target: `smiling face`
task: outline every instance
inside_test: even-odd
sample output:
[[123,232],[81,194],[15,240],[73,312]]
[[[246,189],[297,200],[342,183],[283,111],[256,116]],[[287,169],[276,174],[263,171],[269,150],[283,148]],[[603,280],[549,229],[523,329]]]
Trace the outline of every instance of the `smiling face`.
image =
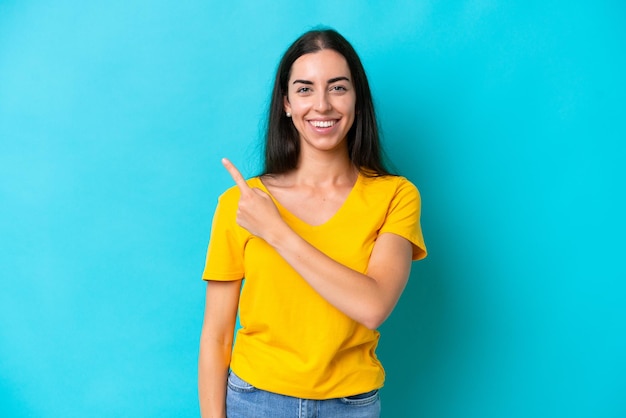
[[332,49],[324,49],[318,52],[302,55],[293,63],[288,84],[288,92],[284,100],[284,111],[291,113],[291,117],[300,137],[301,150],[312,149],[323,151],[329,151],[343,148],[347,151],[346,137],[354,121],[355,115],[356,94],[353,87],[350,70],[344,57]]

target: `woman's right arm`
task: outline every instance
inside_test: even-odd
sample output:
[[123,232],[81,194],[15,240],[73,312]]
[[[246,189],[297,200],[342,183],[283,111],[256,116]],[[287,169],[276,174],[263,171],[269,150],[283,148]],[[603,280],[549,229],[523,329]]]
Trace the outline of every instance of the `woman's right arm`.
[[198,373],[198,388],[201,417],[206,418],[226,418],[225,406],[227,378],[229,367],[238,305],[242,280],[224,282],[214,281],[207,281],[205,313],[200,342]]

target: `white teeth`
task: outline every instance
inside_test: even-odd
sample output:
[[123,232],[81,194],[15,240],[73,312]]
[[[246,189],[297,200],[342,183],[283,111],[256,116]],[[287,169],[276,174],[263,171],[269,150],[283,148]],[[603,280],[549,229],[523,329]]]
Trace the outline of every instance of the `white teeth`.
[[321,128],[325,128],[330,127],[334,125],[336,121],[332,120],[333,121],[310,121],[311,124],[316,127]]

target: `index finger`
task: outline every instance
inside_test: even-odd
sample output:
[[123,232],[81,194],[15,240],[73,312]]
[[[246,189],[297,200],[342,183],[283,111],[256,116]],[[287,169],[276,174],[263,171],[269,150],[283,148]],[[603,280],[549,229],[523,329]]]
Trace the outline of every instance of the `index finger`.
[[249,190],[250,188],[244,178],[239,171],[232,162],[230,162],[227,158],[223,158],[222,163],[233,179],[241,191]]

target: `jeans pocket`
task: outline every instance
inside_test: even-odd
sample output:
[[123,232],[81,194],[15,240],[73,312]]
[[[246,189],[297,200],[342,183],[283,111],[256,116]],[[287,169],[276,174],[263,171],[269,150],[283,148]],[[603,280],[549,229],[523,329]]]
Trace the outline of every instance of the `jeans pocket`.
[[341,402],[345,404],[359,406],[367,406],[373,404],[379,400],[379,390],[377,389],[371,391],[351,396],[347,397],[340,398]]
[[228,387],[232,390],[238,392],[243,393],[256,391],[257,388],[237,376],[234,372],[230,372],[227,382]]

